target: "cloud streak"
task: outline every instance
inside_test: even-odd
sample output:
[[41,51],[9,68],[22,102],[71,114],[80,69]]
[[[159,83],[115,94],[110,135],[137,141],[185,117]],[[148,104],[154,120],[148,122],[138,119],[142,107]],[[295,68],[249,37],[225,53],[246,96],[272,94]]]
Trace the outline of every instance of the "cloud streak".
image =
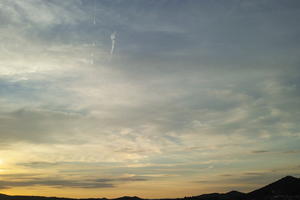
[[131,182],[139,182],[148,181],[148,179],[141,177],[131,176],[127,177],[111,178],[91,178],[85,179],[81,178],[73,179],[68,179],[61,177],[41,177],[41,174],[6,174],[1,176],[3,180],[0,181],[0,189],[5,189],[17,187],[45,186],[53,187],[58,188],[83,188],[87,189],[102,188],[110,188],[117,187],[117,185],[126,183]]
[[116,36],[116,32],[114,32],[110,35],[111,43],[110,58],[111,60],[114,53],[115,46]]

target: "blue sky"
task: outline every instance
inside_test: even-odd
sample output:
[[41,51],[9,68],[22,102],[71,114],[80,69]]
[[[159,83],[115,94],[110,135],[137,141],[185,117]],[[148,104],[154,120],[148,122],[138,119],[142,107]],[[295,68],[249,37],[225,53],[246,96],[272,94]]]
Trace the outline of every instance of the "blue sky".
[[81,197],[116,197],[124,195],[135,195],[143,197],[176,197],[196,195],[209,192],[223,192],[231,190],[249,191],[286,175],[299,176],[300,172],[300,125],[299,33],[300,3],[295,0],[282,1],[276,0],[231,0],[227,1],[169,0],[64,0],[31,0],[21,1],[1,0],[0,5],[0,149],[0,193]]

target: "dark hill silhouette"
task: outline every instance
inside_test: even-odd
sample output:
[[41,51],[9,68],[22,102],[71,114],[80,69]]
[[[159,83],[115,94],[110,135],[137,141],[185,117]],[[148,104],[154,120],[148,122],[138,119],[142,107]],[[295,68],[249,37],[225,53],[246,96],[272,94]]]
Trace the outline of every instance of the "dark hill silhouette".
[[116,198],[112,200],[143,200],[141,198],[134,196],[133,197],[127,196],[123,196],[125,197]]
[[224,193],[218,193],[204,194],[199,196],[191,197],[191,199],[204,200],[230,200],[232,199],[237,200],[241,200],[245,198],[247,194],[236,191],[230,191],[232,192]]
[[256,199],[264,197],[273,196],[284,196],[282,195],[289,196],[295,196],[300,195],[300,179],[291,176],[287,176],[277,181],[266,186],[251,192],[246,195],[251,199]]
[[[291,176],[287,176],[275,182],[261,188],[248,193],[242,193],[237,191],[233,191],[226,193],[217,193],[205,194],[197,196],[181,198],[173,199],[166,199],[169,200],[300,200],[300,179]],[[102,198],[76,199],[68,198],[49,197],[35,196],[13,196],[2,194],[0,194],[0,200],[108,200],[110,199]],[[110,200],[147,200],[135,196],[133,197],[127,196],[113,199]],[[159,199],[162,200],[167,200],[165,199]]]

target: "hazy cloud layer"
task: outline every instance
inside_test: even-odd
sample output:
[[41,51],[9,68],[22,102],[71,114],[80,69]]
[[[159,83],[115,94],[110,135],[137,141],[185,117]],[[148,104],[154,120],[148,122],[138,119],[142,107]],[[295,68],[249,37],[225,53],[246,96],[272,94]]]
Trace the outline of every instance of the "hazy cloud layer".
[[0,178],[8,178],[10,179],[0,181],[0,188],[5,189],[17,187],[23,187],[42,186],[46,186],[58,188],[65,188],[63,187],[72,188],[91,188],[89,189],[98,188],[111,188],[115,187],[115,185],[128,182],[143,181],[147,181],[147,179],[138,177],[130,177],[110,178],[86,179],[80,178],[82,179],[68,179],[56,177],[44,177],[34,176],[29,174],[28,176],[21,174],[8,174]]

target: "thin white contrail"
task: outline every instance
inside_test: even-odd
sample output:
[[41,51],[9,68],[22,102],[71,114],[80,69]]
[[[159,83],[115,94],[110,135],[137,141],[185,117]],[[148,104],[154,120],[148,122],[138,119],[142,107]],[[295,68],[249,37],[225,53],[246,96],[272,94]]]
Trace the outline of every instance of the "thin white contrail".
[[96,25],[96,0],[94,0],[94,9],[93,16],[94,14],[93,19],[93,24]]
[[112,58],[114,52],[115,44],[116,36],[116,32],[113,32],[110,36],[112,43],[110,54],[110,58]]

